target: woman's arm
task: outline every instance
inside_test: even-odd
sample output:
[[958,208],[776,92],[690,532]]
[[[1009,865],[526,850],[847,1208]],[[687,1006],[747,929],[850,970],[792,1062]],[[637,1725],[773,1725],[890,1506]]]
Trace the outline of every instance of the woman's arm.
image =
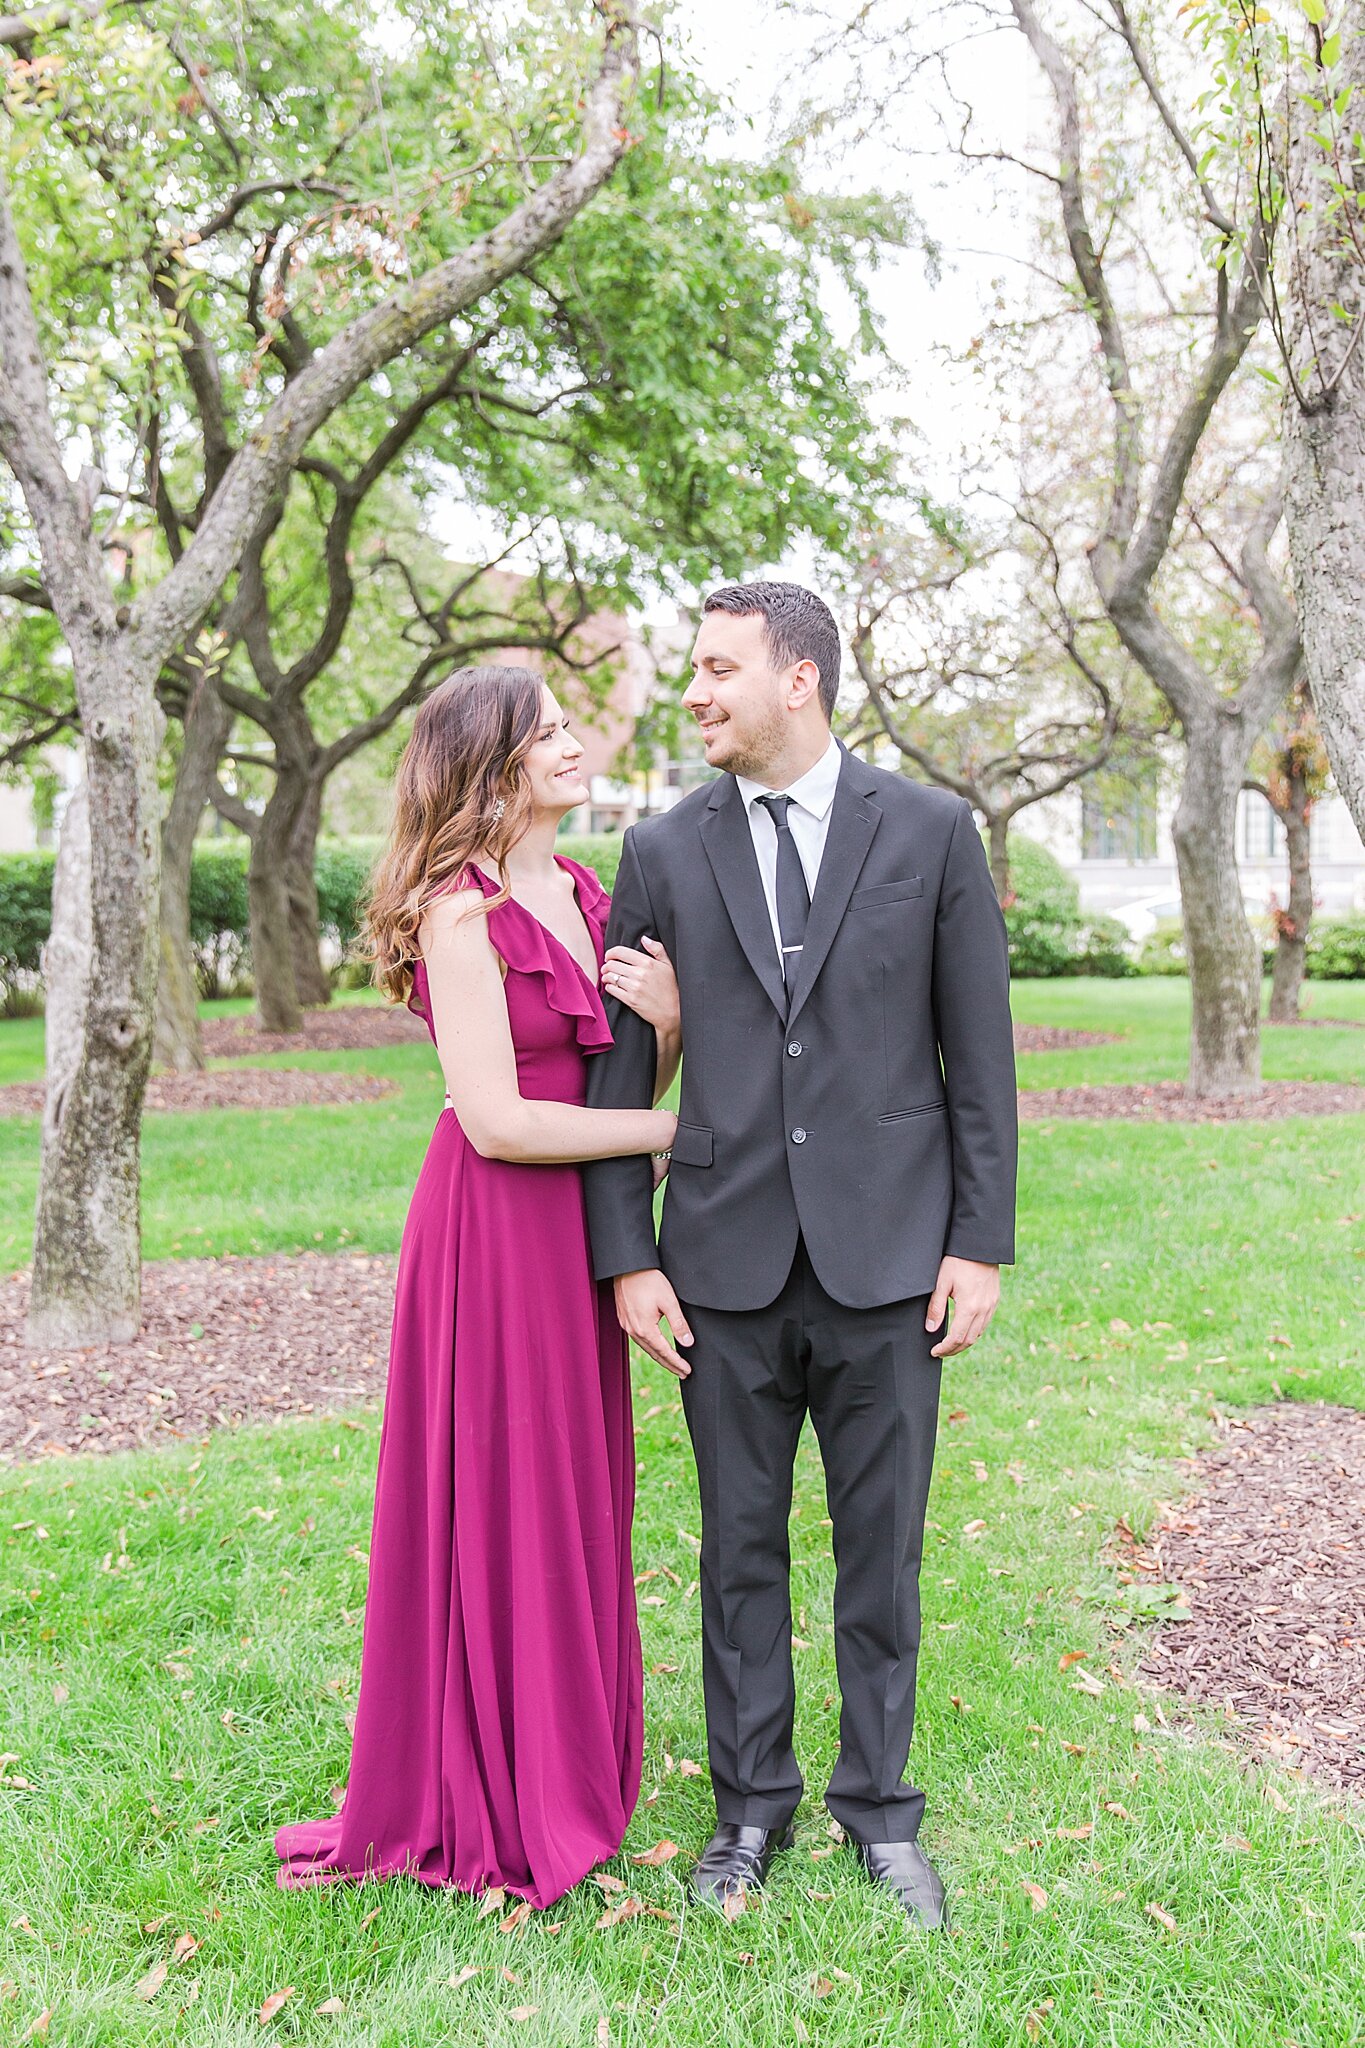
[[426,966],[439,1058],[453,1108],[466,1135],[481,1156],[525,1163],[558,1163],[622,1157],[666,1149],[671,1145],[675,1118],[657,1110],[601,1110],[521,1097],[500,966],[489,935],[481,891],[466,889],[444,893],[426,910],[418,936]]

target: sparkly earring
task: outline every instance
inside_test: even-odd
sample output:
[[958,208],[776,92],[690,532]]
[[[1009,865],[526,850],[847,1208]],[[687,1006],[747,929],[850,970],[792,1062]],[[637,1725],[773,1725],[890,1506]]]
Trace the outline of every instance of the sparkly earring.
[[504,798],[500,797],[495,800],[492,809],[492,819],[495,824],[501,822],[506,810],[506,802]]

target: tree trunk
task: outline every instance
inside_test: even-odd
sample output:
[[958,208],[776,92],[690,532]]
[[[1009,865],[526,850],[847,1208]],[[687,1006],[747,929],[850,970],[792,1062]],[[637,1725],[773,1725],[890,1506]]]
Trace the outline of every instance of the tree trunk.
[[1008,843],[1009,817],[992,811],[987,814],[989,842],[989,862],[998,902],[1003,908],[1011,902],[1012,896],[1010,881]]
[[190,930],[190,875],[195,837],[233,719],[212,682],[206,678],[195,688],[185,715],[182,755],[172,796],[162,830],[162,868],[160,910],[160,969],[154,1039],[154,1059],[178,1072],[204,1068]]
[[248,876],[251,951],[257,1013],[261,1028],[268,1033],[291,1034],[303,1030],[303,1014],[296,974],[288,872],[288,860],[294,832],[307,792],[303,777],[278,763],[275,786],[252,837]]
[[35,1347],[50,1348],[130,1341],[140,1323],[139,1126],[150,1056],[157,971],[161,804],[156,771],[162,724],[150,678],[131,669],[125,647],[95,641],[92,649],[73,648],[87,757],[89,840],[100,858],[84,862],[88,889],[77,881],[82,866],[74,835],[68,873],[73,885],[54,896],[53,959],[60,983],[70,954],[78,954],[82,900],[89,895],[89,984],[83,1006],[68,988],[49,995],[49,1010],[79,1016],[82,1036],[70,1077],[57,1077],[44,1123],[28,1338]]
[[83,778],[67,802],[53,875],[50,931],[40,956],[45,988],[45,1093],[42,1129],[45,1147],[59,1126],[65,1102],[79,1065],[91,963],[91,853],[87,781]]
[[1253,1094],[1260,1086],[1260,953],[1246,917],[1235,853],[1235,813],[1250,750],[1243,720],[1214,711],[1206,723],[1186,726],[1186,764],[1172,828],[1179,874],[1192,1007],[1188,1093],[1201,1098]]
[[1301,987],[1304,976],[1306,945],[1313,909],[1309,817],[1311,806],[1303,765],[1292,744],[1286,751],[1285,768],[1289,801],[1280,813],[1287,837],[1289,872],[1289,896],[1287,909],[1278,918],[1269,1015],[1271,1023],[1291,1023],[1299,1020]]
[[1365,353],[1356,330],[1365,313],[1365,269],[1343,225],[1343,211],[1310,131],[1322,125],[1307,96],[1313,92],[1324,102],[1353,87],[1349,125],[1354,128],[1365,89],[1365,3],[1353,0],[1343,9],[1340,59],[1330,73],[1309,74],[1290,97],[1294,124],[1290,204],[1294,209],[1295,274],[1288,295],[1291,313],[1290,352],[1309,409],[1288,393],[1284,421],[1287,531],[1308,675],[1328,758],[1359,833],[1365,838],[1365,480]]
[[295,979],[298,996],[303,1005],[316,1006],[331,1002],[331,980],[321,960],[321,941],[316,875],[316,851],[321,822],[323,781],[312,778],[292,836],[287,865],[287,877]]

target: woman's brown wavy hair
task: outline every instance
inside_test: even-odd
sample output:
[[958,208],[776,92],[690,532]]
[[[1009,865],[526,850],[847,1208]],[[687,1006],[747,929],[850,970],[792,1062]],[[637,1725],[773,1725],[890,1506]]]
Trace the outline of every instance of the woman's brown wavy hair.
[[422,702],[397,771],[391,840],[375,869],[362,947],[373,963],[372,979],[391,1002],[405,1003],[411,989],[419,923],[430,899],[480,853],[496,862],[502,893],[485,901],[488,909],[507,900],[510,890],[505,863],[507,853],[531,823],[532,796],[522,764],[543,723],[544,679],[525,667],[486,665],[457,670]]

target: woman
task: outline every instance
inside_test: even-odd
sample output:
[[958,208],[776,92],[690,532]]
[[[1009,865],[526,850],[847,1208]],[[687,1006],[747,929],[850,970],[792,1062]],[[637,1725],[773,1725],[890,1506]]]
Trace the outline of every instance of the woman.
[[[593,1282],[577,1161],[635,1154],[667,1155],[676,1119],[664,1111],[597,1111],[584,1107],[586,1060],[612,1043],[599,991],[608,897],[590,870],[553,853],[558,821],[587,798],[579,742],[543,680],[519,667],[479,667],[452,674],[421,707],[398,773],[393,840],[378,869],[368,919],[377,983],[427,1019],[449,1091],[415,1189],[400,1254],[375,1503],[358,1706],[347,1795],[336,1817],[279,1829],[282,1886],[405,1872],[426,1883],[475,1891],[496,1885],[546,1907],[619,1849],[639,1791],[642,1681],[630,1552],[634,1468],[627,1353],[609,1289]],[[648,954],[613,950],[612,990],[657,1027],[661,1095],[678,1064],[677,985],[658,945]]]

